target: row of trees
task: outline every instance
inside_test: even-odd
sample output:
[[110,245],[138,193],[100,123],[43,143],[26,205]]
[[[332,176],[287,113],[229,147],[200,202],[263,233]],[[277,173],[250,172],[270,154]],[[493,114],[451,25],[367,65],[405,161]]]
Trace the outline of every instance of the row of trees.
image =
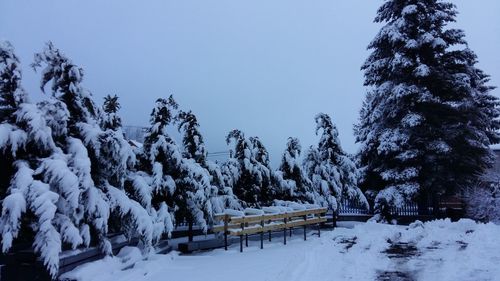
[[[96,245],[106,254],[112,254],[112,247],[107,237],[110,232],[124,232],[129,238],[138,237],[144,254],[150,253],[156,242],[170,234],[176,224],[183,222],[198,225],[206,232],[215,213],[223,212],[225,208],[239,209],[273,204],[274,200],[281,200],[315,204],[336,209],[340,198],[347,197],[365,200],[357,186],[358,172],[352,159],[341,149],[337,130],[327,114],[316,115],[317,132],[320,136],[319,144],[308,149],[304,162],[301,161],[301,147],[298,139],[290,138],[278,170],[271,169],[268,151],[258,137],[246,138],[242,131],[234,130],[229,133],[226,140],[232,151],[230,159],[223,164],[207,160],[207,151],[197,118],[191,111],[181,111],[172,96],[158,99],[151,114],[149,127],[142,146],[138,148],[123,136],[118,96],[106,96],[102,106],[97,106],[90,92],[82,86],[83,70],[50,43],[34,58],[33,68],[41,73],[41,91],[50,88],[50,93],[42,102],[32,103],[21,84],[21,73],[18,60],[9,42],[0,42],[0,49],[0,194],[2,201],[0,224],[2,251],[7,252],[16,244],[31,243],[53,277],[58,273],[59,254],[62,250]],[[183,135],[180,145],[169,134],[174,127]]]
[[[132,146],[122,133],[118,97],[107,96],[102,107],[96,105],[89,91],[82,86],[83,71],[50,43],[35,58],[33,68],[42,72],[41,91],[49,87],[51,93],[42,102],[32,103],[22,87],[19,61],[8,42],[0,42],[0,197],[2,201],[0,228],[3,252],[9,251],[16,243],[30,242],[52,275],[57,274],[60,253],[63,249],[97,245],[105,254],[111,254],[111,246],[107,236],[109,232],[123,232],[129,237],[139,237],[144,254],[149,253],[157,241],[171,232],[175,224],[182,222],[199,225],[205,232],[212,221],[212,215],[227,208],[260,207],[281,200],[315,204],[337,209],[341,198],[354,198],[366,202],[357,184],[372,197],[376,212],[384,219],[383,210],[415,200],[423,204],[442,195],[455,193],[475,183],[493,160],[489,145],[500,142],[499,102],[491,93],[487,75],[476,67],[477,56],[468,48],[462,31],[448,28],[447,24],[454,21],[457,13],[454,5],[438,0],[386,0],[379,10],[376,21],[385,24],[369,46],[372,52],[362,68],[365,72],[365,84],[370,90],[363,105],[355,133],[360,150],[355,160],[341,149],[336,128],[328,114],[318,114],[315,119],[319,143],[307,149],[301,158],[302,149],[297,139],[289,138],[278,170],[271,169],[268,151],[258,137],[247,137],[238,129],[228,133],[226,140],[231,149],[231,158],[222,164],[209,161],[197,118],[191,111],[182,111],[172,97],[158,99],[151,114],[150,125],[142,147]],[[169,134],[173,127],[181,132],[183,142],[177,143]]]

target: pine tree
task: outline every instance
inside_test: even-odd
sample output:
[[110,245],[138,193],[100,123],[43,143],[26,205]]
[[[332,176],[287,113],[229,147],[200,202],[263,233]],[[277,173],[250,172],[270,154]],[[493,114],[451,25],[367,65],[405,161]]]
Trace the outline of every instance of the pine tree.
[[303,170],[301,165],[300,156],[302,148],[298,139],[290,137],[287,142],[285,151],[284,151],[278,171],[276,172],[277,184],[279,186],[279,190],[277,193],[277,199],[287,201],[292,201],[304,203],[313,203],[313,196],[311,188],[312,183],[308,179]]
[[[19,60],[15,54],[12,45],[7,41],[0,41],[0,115],[0,119],[1,123],[10,124],[15,123],[14,115],[13,114],[22,103],[27,101],[27,96],[24,90],[21,86],[21,73]],[[6,191],[3,187],[8,186],[14,168],[13,164],[14,160],[13,154],[15,155],[14,151],[7,151],[5,146],[8,139],[4,139],[13,128],[4,127],[5,132],[2,132],[3,139],[2,146],[3,148],[1,152],[0,171],[0,198],[4,198]],[[15,141],[10,145],[18,146]],[[15,146],[13,149],[18,150]]]
[[153,202],[157,205],[166,203],[174,209],[175,218],[178,223],[185,221],[191,226],[193,223],[199,225],[205,233],[208,229],[207,218],[212,217],[212,208],[210,200],[209,200],[212,188],[208,172],[192,159],[184,157],[181,151],[175,142],[168,134],[167,127],[172,124],[175,118],[175,111],[179,107],[171,95],[168,99],[158,99],[151,115],[151,127],[145,139],[144,148],[146,163],[146,170],[152,170],[153,198]]
[[81,193],[78,187],[78,181],[77,177],[68,166],[68,155],[64,154],[62,150],[57,147],[51,135],[52,131],[45,118],[53,119],[55,117],[49,112],[44,114],[37,106],[28,102],[27,95],[21,86],[21,72],[19,66],[19,61],[13,52],[13,47],[7,42],[0,42],[0,94],[1,112],[7,114],[1,114],[0,125],[0,152],[2,160],[2,186],[7,186],[7,190],[3,190],[2,203],[2,213],[0,219],[0,230],[2,241],[2,251],[7,252],[13,245],[15,239],[33,243],[33,248],[41,257],[45,266],[52,277],[56,277],[59,265],[59,254],[63,249],[64,244],[74,249],[81,244],[88,245],[87,232],[84,226],[80,225],[79,197]]
[[121,129],[114,130],[110,128],[104,130],[100,126],[102,113],[99,107],[95,105],[91,93],[82,86],[83,70],[74,64],[69,59],[49,42],[43,52],[35,54],[34,70],[43,67],[41,87],[43,92],[46,84],[52,81],[52,94],[54,98],[41,105],[41,108],[52,111],[62,107],[68,114],[64,124],[53,119],[49,123],[55,126],[64,125],[65,129],[57,128],[53,132],[66,132],[62,135],[55,135],[58,145],[69,155],[68,164],[77,177],[78,187],[82,194],[79,198],[79,209],[82,213],[81,230],[88,246],[90,238],[99,245],[103,253],[112,254],[111,245],[107,237],[109,227],[108,220],[122,222],[115,226],[130,236],[139,236],[143,244],[145,252],[150,252],[152,241],[153,226],[147,211],[137,202],[129,198],[125,192],[123,184],[128,167],[133,164],[135,156],[129,145],[124,139]]
[[[242,208],[238,200],[234,195],[231,187],[226,185],[222,173],[221,167],[216,163],[207,159],[207,150],[203,138],[199,129],[200,126],[195,115],[190,111],[186,112],[182,111],[177,115],[178,125],[178,130],[183,132],[184,157],[192,159],[210,174],[210,183],[212,186],[210,193],[210,200],[213,213],[221,213],[227,208],[237,209]],[[212,224],[213,218],[207,218]]]
[[318,149],[314,146],[310,146],[306,152],[303,162],[303,169],[306,176],[311,185],[312,193],[312,199],[313,203],[320,206],[329,207],[335,210],[337,209],[337,201],[330,191],[328,184],[328,182],[324,180],[323,173],[324,175],[323,169],[324,170]]
[[323,206],[327,206],[335,211],[342,199],[346,198],[359,200],[367,206],[366,200],[363,194],[357,185],[359,173],[355,164],[346,152],[341,148],[337,130],[330,117],[326,114],[320,113],[315,117],[316,123],[316,133],[321,133],[320,139],[317,148],[311,148],[307,153],[305,161],[305,169],[313,185],[316,196],[315,203]]
[[360,121],[355,130],[357,140],[361,145],[359,157],[363,172],[363,189],[376,191],[375,209],[379,211],[385,206],[399,205],[406,201],[417,199],[422,204],[431,199],[436,205],[439,195],[458,192],[460,187],[474,181],[491,162],[490,144],[498,141],[498,135],[495,131],[499,123],[491,117],[498,116],[497,101],[489,93],[484,74],[475,68],[475,57],[470,50],[461,48],[466,43],[463,31],[446,27],[454,21],[457,13],[453,4],[438,0],[388,0],[380,7],[375,22],[386,23],[368,47],[373,51],[362,68],[365,72],[365,85],[371,87],[360,114]]
[[171,96],[169,99],[158,99],[152,112],[150,120],[151,126],[145,137],[144,145],[139,155],[140,163],[137,168],[137,173],[130,180],[130,186],[136,190],[135,197],[141,198],[145,198],[146,203],[150,201],[153,210],[161,210],[157,215],[155,219],[157,223],[156,233],[163,233],[165,230],[170,231],[173,227],[173,218],[168,204],[173,207],[172,197],[176,187],[174,180],[171,175],[174,172],[172,166],[178,166],[182,157],[175,144],[167,132],[167,127],[173,120],[173,112],[178,106]]
[[269,167],[268,155],[267,151],[259,139],[255,137],[247,139],[241,131],[232,129],[226,137],[226,141],[229,145],[232,141],[235,145],[231,151],[231,156],[223,168],[226,180],[233,188],[233,191],[237,198],[242,201],[243,207],[257,207],[269,204],[272,200],[272,190],[270,189],[271,181],[271,171]]
[[273,185],[273,181],[276,177],[275,178],[274,172],[270,165],[269,154],[267,150],[263,144],[258,137],[250,137],[249,139],[252,146],[252,158],[255,162],[254,167],[254,172],[260,185],[261,194],[260,195],[260,201],[262,205],[270,205],[275,198],[278,191]]
[[117,95],[112,96],[108,95],[104,97],[104,102],[102,110],[104,114],[102,114],[101,119],[101,127],[105,130],[109,129],[113,130],[117,130],[122,127],[122,121],[120,117],[117,113],[121,107]]

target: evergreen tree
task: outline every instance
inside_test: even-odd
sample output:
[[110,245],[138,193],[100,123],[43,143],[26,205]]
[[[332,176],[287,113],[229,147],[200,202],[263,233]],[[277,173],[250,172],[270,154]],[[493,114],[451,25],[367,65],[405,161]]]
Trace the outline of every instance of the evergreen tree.
[[45,266],[53,278],[57,275],[59,264],[59,254],[65,245],[69,245],[73,249],[82,244],[88,245],[89,242],[85,226],[80,225],[79,197],[81,193],[78,187],[78,179],[69,167],[68,155],[64,154],[62,150],[57,147],[51,135],[52,131],[44,117],[53,118],[51,114],[45,114],[35,105],[28,102],[28,98],[21,85],[21,74],[18,58],[14,55],[12,46],[7,42],[0,42],[0,109],[2,113],[0,119],[0,148],[2,171],[1,186],[8,188],[2,191],[2,211],[0,219],[0,230],[2,241],[2,251],[7,252],[13,245],[15,239],[33,244],[33,249],[40,255]]
[[300,160],[300,156],[302,148],[298,139],[290,137],[287,142],[285,151],[284,151],[278,171],[275,173],[278,182],[279,190],[277,193],[277,200],[294,201],[304,203],[313,203],[313,197],[311,186],[312,184],[303,171]]
[[[7,41],[0,41],[0,115],[0,121],[3,123],[10,124],[15,123],[14,115],[13,114],[18,108],[20,104],[27,101],[27,96],[24,90],[21,86],[21,73],[19,60],[15,54],[12,45]],[[13,154],[15,155],[14,151],[6,151],[5,143],[1,143],[3,148],[0,155],[2,156],[0,163],[0,198],[4,198],[6,190],[4,187],[8,186],[14,168],[13,164],[14,160]],[[5,132],[10,132],[13,128],[4,127]],[[2,133],[2,136],[5,142],[9,141],[5,137],[7,133]],[[15,146],[14,150],[18,150]],[[11,144],[15,145],[15,142]]]
[[190,111],[186,112],[180,111],[177,117],[178,123],[178,128],[179,132],[183,131],[183,135],[184,157],[194,159],[197,163],[204,164],[207,160],[207,153],[203,138],[199,129],[200,126],[195,115]]
[[457,13],[453,4],[438,0],[388,0],[380,7],[375,22],[386,23],[368,47],[373,51],[362,68],[365,72],[365,85],[371,87],[361,111],[359,124],[355,128],[356,139],[361,145],[359,157],[363,172],[363,189],[376,191],[375,209],[379,211],[385,206],[399,205],[408,200],[418,199],[421,204],[431,199],[436,204],[441,194],[457,192],[461,186],[474,181],[491,162],[490,144],[498,141],[498,121],[491,118],[498,116],[497,101],[489,94],[490,88],[485,86],[486,76],[474,67],[475,57],[471,51],[459,48],[466,43],[462,30],[447,28],[447,24],[454,21]]
[[[241,208],[239,201],[234,195],[231,187],[226,185],[222,173],[221,167],[216,163],[207,159],[207,150],[203,138],[199,129],[200,126],[195,115],[190,111],[186,112],[182,111],[177,115],[178,123],[178,130],[183,132],[184,157],[192,159],[210,174],[210,183],[212,186],[210,193],[210,200],[213,213],[219,213],[223,212],[225,208],[237,209]],[[213,218],[210,217],[208,221],[213,222]]]
[[321,133],[320,139],[317,148],[311,148],[307,153],[305,161],[305,169],[313,185],[316,196],[315,203],[323,206],[327,206],[333,210],[337,210],[339,202],[344,198],[356,199],[364,203],[368,207],[365,197],[357,185],[359,173],[354,162],[342,149],[338,137],[338,131],[328,115],[321,113],[315,117],[316,123],[316,133]]
[[241,200],[244,207],[257,207],[261,205],[263,191],[262,186],[263,180],[266,176],[261,174],[262,170],[255,165],[259,165],[254,158],[253,145],[251,141],[245,138],[244,134],[238,130],[231,130],[226,138],[226,141],[229,145],[233,140],[234,147],[231,151],[231,157],[225,165],[224,169],[227,180],[233,188],[233,191],[237,198]]
[[328,184],[328,182],[324,180],[323,176],[324,170],[318,149],[311,145],[306,152],[305,157],[303,163],[303,169],[306,176],[308,180],[311,184],[312,194],[312,199],[314,204],[325,207],[329,207],[335,210],[337,209],[337,201],[330,191]]
[[107,237],[109,219],[123,222],[116,226],[130,236],[139,236],[146,252],[150,251],[152,240],[152,224],[147,212],[138,202],[130,199],[124,191],[123,182],[128,166],[133,163],[135,156],[129,145],[124,139],[120,129],[116,130],[101,128],[99,117],[102,111],[93,102],[91,93],[82,87],[83,70],[74,64],[69,59],[49,42],[43,52],[35,54],[35,61],[32,66],[36,69],[43,67],[41,86],[43,92],[47,83],[52,81],[52,95],[55,99],[50,99],[40,107],[50,111],[61,109],[68,114],[68,118],[63,123],[52,118],[49,123],[54,126],[64,126],[64,128],[54,128],[54,132],[65,132],[65,135],[55,135],[58,144],[69,156],[68,163],[77,178],[78,188],[81,192],[78,209],[82,212],[80,226],[88,243],[91,234],[94,241],[98,243],[104,254],[112,254],[111,245]]
[[104,114],[102,114],[101,119],[101,127],[105,130],[109,129],[113,130],[117,130],[122,127],[122,121],[118,113],[118,112],[121,107],[117,95],[112,96],[107,94],[104,99],[103,110]]
[[212,217],[212,207],[209,199],[211,192],[210,178],[208,172],[192,159],[185,158],[173,139],[168,134],[167,127],[172,124],[175,118],[175,111],[179,107],[171,95],[168,99],[158,99],[151,115],[151,127],[145,138],[144,149],[145,171],[152,171],[153,199],[153,204],[158,205],[169,204],[173,209],[177,223],[184,221],[188,222],[190,226],[194,223],[200,226],[206,233],[207,229],[207,218]]
[[249,140],[252,146],[252,159],[254,162],[254,173],[261,190],[260,199],[260,203],[265,206],[266,205],[270,205],[275,198],[278,191],[273,184],[274,179],[276,178],[272,169],[270,165],[269,154],[267,150],[263,144],[258,137],[250,137]]

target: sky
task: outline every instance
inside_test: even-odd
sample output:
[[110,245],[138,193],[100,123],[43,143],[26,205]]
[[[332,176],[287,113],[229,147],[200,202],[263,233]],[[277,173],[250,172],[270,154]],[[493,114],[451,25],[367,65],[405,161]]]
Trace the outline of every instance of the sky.
[[[273,166],[278,165],[288,137],[299,137],[304,148],[317,143],[314,116],[320,112],[329,114],[337,125],[342,146],[347,152],[354,153],[358,150],[352,131],[367,90],[363,85],[363,75],[360,68],[369,53],[366,48],[381,26],[372,22],[383,0],[317,0],[313,1],[285,0],[258,0],[246,1],[224,0],[211,1],[201,0],[144,0],[0,0],[0,39],[8,39],[14,46],[23,66],[23,84],[34,100],[43,98],[39,86],[40,76],[29,67],[34,53],[42,50],[44,43],[50,40],[85,71],[84,86],[90,90],[99,104],[107,94],[118,94],[122,105],[121,114],[126,125],[147,126],[155,99],[173,94],[183,110],[191,110],[198,116],[208,149],[212,152],[229,150],[224,138],[231,129],[241,129],[247,137],[258,136],[268,148]],[[500,0],[454,0],[460,13],[454,26],[465,30],[469,45],[479,56],[479,67],[492,76],[491,84],[500,86],[500,16]],[[495,90],[494,94],[500,97],[500,90]]]

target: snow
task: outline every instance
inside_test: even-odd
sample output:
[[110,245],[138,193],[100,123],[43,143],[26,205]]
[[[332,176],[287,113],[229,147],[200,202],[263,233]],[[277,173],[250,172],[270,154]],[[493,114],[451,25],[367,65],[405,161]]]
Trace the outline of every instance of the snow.
[[418,11],[418,6],[416,5],[409,5],[402,9],[402,15],[405,16],[417,13]]
[[[372,223],[341,223],[346,227],[339,227],[332,231],[322,231],[320,238],[309,232],[308,241],[303,241],[301,235],[295,235],[283,245],[281,239],[276,239],[272,242],[265,242],[263,251],[259,247],[260,243],[251,241],[243,253],[239,253],[239,245],[230,246],[228,252],[221,249],[181,256],[177,251],[164,255],[152,255],[145,261],[137,248],[125,247],[116,257],[107,257],[101,260],[83,265],[70,272],[66,273],[61,277],[78,280],[113,281],[141,280],[154,281],[167,279],[173,281],[179,280],[202,281],[209,280],[232,281],[236,278],[241,281],[273,280],[277,281],[310,280],[394,280],[382,278],[398,273],[410,280],[497,280],[500,275],[500,245],[497,241],[500,231],[500,226],[493,224],[478,224],[470,220],[463,220],[453,223],[448,220],[439,220],[425,223],[417,222],[409,226],[401,226]],[[397,249],[405,249],[400,255],[394,254]]]
[[244,209],[245,216],[246,215],[263,215],[264,213],[264,211],[260,209],[251,208],[248,208]]
[[430,68],[426,65],[425,64],[421,64],[415,69],[414,73],[416,77],[425,77],[429,76],[431,72]]
[[234,216],[239,217],[245,216],[245,213],[241,211],[232,209],[225,209],[224,212],[224,214],[226,214],[230,216]]

